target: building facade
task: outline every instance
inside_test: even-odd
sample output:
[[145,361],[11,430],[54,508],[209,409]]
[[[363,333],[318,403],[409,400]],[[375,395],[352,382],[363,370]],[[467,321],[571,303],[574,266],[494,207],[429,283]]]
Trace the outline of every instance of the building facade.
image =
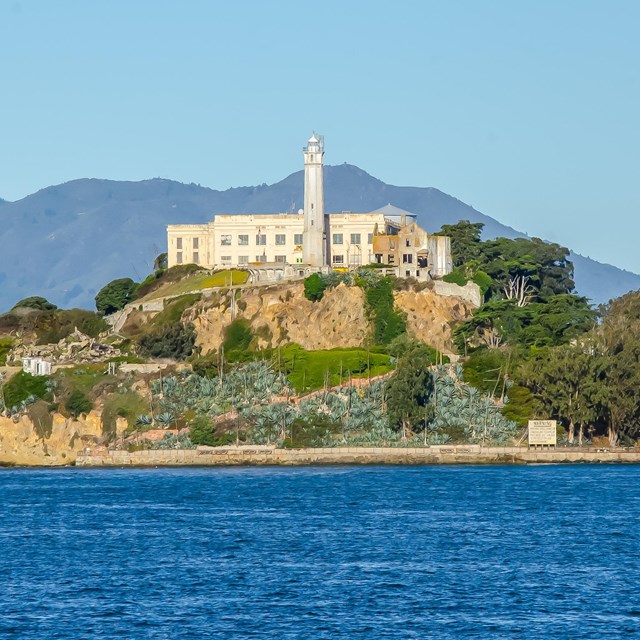
[[395,269],[400,276],[411,276],[423,279],[443,276],[452,270],[450,238],[430,235],[415,222],[415,215],[390,205],[369,213],[342,212],[325,214],[324,208],[323,168],[324,142],[322,137],[313,134],[304,150],[304,209],[295,214],[245,214],[237,215],[217,214],[210,223],[169,225],[167,229],[168,249],[168,266],[192,263],[208,268],[241,267],[259,269],[271,264],[277,273],[283,274],[286,266],[288,274],[301,275],[328,268],[349,269],[372,263],[384,264]]

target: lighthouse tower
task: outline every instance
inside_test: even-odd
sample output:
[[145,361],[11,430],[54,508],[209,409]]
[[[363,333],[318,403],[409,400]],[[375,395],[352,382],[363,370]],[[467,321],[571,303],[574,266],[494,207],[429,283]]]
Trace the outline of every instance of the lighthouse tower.
[[324,144],[323,137],[314,133],[308,141],[307,147],[303,149],[304,157],[304,207],[303,262],[314,267],[321,267],[326,265],[325,244],[325,227],[323,181],[323,166]]

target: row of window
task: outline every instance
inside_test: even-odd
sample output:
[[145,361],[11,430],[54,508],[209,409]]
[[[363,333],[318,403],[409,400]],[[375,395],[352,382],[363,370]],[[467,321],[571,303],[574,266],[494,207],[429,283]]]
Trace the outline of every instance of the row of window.
[[[180,252],[183,248],[183,239],[182,237],[178,237],[177,239],[176,237],[176,249]],[[199,249],[199,238],[195,237],[193,238],[192,239],[192,247],[195,252]]]
[[[341,233],[333,233],[332,236],[332,245],[340,245],[344,244],[344,235]],[[351,233],[350,236],[350,245],[361,245],[361,238],[362,234],[358,233]],[[373,242],[373,233],[369,233],[367,236],[367,244],[372,246]]]
[[[232,234],[222,234],[220,237],[220,242],[221,246],[232,246]],[[275,234],[275,245],[280,246],[285,246],[287,243],[287,239],[286,234]],[[267,234],[256,234],[255,239],[255,244],[258,246],[265,246],[267,243]],[[238,246],[249,246],[249,234],[238,234]],[[294,234],[294,245],[302,245],[303,241],[303,234]]]
[[[176,255],[176,263],[179,264],[183,264],[183,255],[182,251],[178,251]],[[200,262],[199,257],[199,253],[198,251],[194,251],[192,257],[192,263],[197,264]]]

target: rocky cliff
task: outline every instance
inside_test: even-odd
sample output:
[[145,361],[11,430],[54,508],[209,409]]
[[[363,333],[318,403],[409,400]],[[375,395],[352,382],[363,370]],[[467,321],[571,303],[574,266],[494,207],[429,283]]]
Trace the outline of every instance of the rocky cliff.
[[[0,465],[57,466],[75,463],[76,457],[88,447],[93,449],[102,439],[102,417],[100,411],[93,411],[77,420],[66,418],[58,413],[52,414],[53,422],[50,430],[44,433],[34,423],[28,415],[23,415],[16,421],[10,418],[0,417]],[[121,435],[127,427],[126,419],[118,418],[116,427],[117,435]]]
[[[304,297],[304,290],[301,281],[267,286],[247,287],[233,291],[215,292],[187,312],[184,318],[194,324],[197,335],[197,344],[204,354],[221,346],[225,327],[235,319],[246,319],[256,337],[258,348],[275,347],[294,342],[309,350],[365,346],[372,331],[365,307],[364,292],[360,287],[341,284],[326,291],[321,301],[311,302]],[[429,289],[419,291],[411,290],[395,292],[395,305],[406,313],[409,332],[428,344],[444,351],[452,351],[451,332],[455,324],[471,316],[475,305],[461,298],[438,295]]]

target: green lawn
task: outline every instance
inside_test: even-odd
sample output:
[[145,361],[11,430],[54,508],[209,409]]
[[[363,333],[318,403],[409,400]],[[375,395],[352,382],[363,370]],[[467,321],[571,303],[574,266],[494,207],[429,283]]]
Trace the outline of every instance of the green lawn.
[[245,284],[249,274],[245,271],[235,270],[225,270],[213,274],[199,273],[187,277],[177,282],[168,284],[146,295],[140,301],[145,301],[169,296],[180,295],[194,291],[198,291],[209,288],[229,286],[230,278],[233,285]]
[[328,375],[329,386],[335,386],[341,384],[348,384],[349,378],[361,378],[369,376],[374,377],[392,371],[394,367],[389,356],[385,354],[370,352],[361,348],[341,348],[329,350],[306,351],[297,345],[289,345],[280,349],[279,356],[277,350],[273,350],[273,362],[275,367],[280,366],[282,370],[286,372],[291,383],[298,392],[308,391],[322,388]]

